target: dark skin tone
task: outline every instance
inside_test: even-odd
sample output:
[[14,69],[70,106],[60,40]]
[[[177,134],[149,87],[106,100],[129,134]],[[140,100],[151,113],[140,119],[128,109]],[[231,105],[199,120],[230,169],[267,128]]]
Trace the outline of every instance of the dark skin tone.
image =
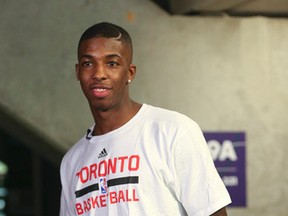
[[212,216],[227,216],[226,208],[223,208],[219,210],[211,215]]
[[134,79],[136,71],[136,66],[131,63],[131,50],[123,43],[113,38],[92,38],[81,43],[78,54],[78,63],[76,66],[77,77],[80,82],[83,91],[89,103],[91,111],[95,121],[96,125],[94,129],[94,135],[104,134],[120,127],[129,121],[138,111],[140,109],[141,105],[131,100],[129,96],[129,80],[132,81]]
[[[142,105],[130,99],[129,94],[129,82],[135,78],[136,70],[136,66],[131,63],[132,59],[132,52],[129,46],[114,38],[101,38],[93,38],[81,42],[78,52],[78,62],[76,65],[76,74],[81,86],[82,90],[88,101],[95,123],[96,123],[93,131],[93,135],[99,135],[107,133],[120,127],[129,121],[138,112]],[[211,215],[213,216],[227,216],[226,209],[224,207]]]

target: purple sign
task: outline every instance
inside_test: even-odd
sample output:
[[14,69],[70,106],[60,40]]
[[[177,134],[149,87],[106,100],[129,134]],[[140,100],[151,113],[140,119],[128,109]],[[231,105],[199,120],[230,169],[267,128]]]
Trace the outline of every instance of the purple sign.
[[204,132],[204,136],[206,140],[216,167],[231,197],[232,202],[229,207],[246,207],[246,169],[245,146],[245,132]]

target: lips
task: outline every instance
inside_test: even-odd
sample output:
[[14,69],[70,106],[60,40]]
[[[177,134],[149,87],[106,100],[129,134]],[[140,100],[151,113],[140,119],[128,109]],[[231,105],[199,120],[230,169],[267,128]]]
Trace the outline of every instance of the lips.
[[103,98],[107,96],[108,96],[111,91],[111,88],[107,86],[93,86],[91,87],[92,93],[93,95],[99,98]]

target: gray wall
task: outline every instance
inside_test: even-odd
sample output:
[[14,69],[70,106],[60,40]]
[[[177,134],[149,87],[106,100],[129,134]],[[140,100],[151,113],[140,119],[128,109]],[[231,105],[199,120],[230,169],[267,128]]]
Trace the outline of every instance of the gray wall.
[[130,32],[134,40],[135,53],[134,62],[137,66],[137,77],[131,86],[131,95],[135,100],[179,111],[187,115],[199,123],[203,131],[245,131],[247,135],[247,165],[248,209],[228,209],[229,215],[236,216],[276,215],[281,216],[287,215],[288,178],[286,154],[288,150],[287,142],[288,138],[288,90],[286,86],[288,81],[288,19],[254,18],[205,17],[170,16],[148,0],[117,0],[113,1],[101,0],[71,1],[2,0],[0,10],[0,54],[1,58],[0,71],[0,104],[2,109],[6,109],[38,133],[52,140],[59,149],[65,151],[78,139],[93,122],[86,101],[81,92],[75,77],[76,47],[80,35],[86,27],[100,21],[109,21],[121,25]]

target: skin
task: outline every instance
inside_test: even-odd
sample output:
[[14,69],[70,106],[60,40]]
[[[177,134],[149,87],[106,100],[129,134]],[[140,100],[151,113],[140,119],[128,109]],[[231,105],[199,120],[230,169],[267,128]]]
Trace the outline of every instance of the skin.
[[[93,135],[99,135],[107,133],[120,127],[126,123],[138,112],[142,105],[130,99],[129,94],[129,85],[128,80],[132,81],[135,77],[136,71],[136,66],[131,63],[132,59],[132,53],[131,49],[120,41],[114,38],[101,38],[93,38],[81,42],[78,52],[78,62],[75,66],[77,79],[79,80],[82,90],[88,101],[95,123]],[[218,211],[212,214],[212,216],[228,216],[224,207]]]
[[131,63],[132,55],[131,49],[120,41],[114,38],[101,38],[94,38],[82,41],[79,47],[78,54],[78,62],[76,65],[76,74],[81,86],[82,90],[88,101],[96,125],[93,132],[94,135],[99,135],[107,133],[120,127],[129,121],[137,113],[141,106],[141,105],[131,100],[129,96],[129,85],[128,80],[132,81],[135,77],[136,71],[136,66]]
[[226,208],[221,208],[221,209],[211,215],[212,216],[227,216]]

